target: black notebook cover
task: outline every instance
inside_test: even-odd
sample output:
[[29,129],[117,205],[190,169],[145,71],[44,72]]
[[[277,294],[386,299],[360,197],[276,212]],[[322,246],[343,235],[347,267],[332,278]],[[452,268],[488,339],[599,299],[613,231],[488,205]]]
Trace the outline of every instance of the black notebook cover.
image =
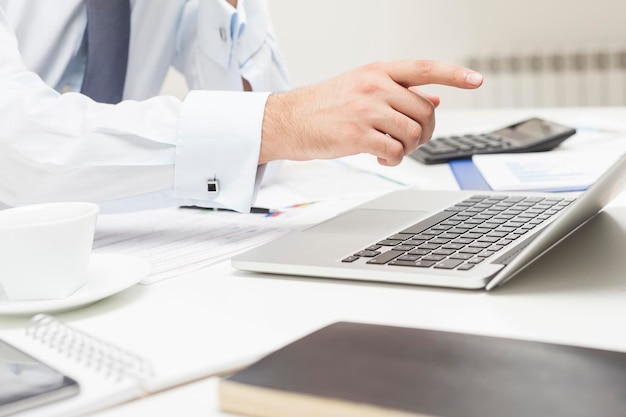
[[626,353],[553,344],[439,331],[366,324],[339,322],[323,328],[263,358],[249,367],[220,381],[220,406],[226,411],[256,416],[393,416],[494,417],[626,416]]

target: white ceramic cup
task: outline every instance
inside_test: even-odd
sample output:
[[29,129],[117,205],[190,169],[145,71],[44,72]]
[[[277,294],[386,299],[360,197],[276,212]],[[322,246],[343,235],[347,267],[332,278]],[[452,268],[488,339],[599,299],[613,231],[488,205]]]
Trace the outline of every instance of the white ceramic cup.
[[67,297],[84,285],[88,279],[88,269],[99,208],[97,204],[81,202],[58,202],[32,205],[0,210],[0,283],[8,300],[40,300],[59,299]]

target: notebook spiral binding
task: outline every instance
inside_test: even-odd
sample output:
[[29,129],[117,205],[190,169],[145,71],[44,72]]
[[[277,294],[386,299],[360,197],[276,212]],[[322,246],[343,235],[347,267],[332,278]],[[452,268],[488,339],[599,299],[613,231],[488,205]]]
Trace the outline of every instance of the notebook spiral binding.
[[49,315],[43,314],[37,314],[30,321],[26,329],[26,334],[34,339],[64,355],[109,378],[113,378],[119,381],[127,377],[139,380],[148,379],[154,375],[151,365],[143,358],[131,352],[127,351],[72,327]]

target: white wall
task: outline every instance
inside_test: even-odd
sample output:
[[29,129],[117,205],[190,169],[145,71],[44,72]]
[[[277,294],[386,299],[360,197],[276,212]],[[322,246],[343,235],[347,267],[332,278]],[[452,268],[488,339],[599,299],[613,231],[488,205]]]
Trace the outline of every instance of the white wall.
[[[586,1],[562,0],[374,0],[267,0],[273,20],[276,36],[288,64],[294,88],[326,79],[352,68],[372,61],[414,58],[430,58],[465,65],[472,56],[488,54],[541,51],[584,48],[597,49],[598,45],[616,46],[626,50],[626,0],[602,0]],[[460,91],[441,87],[425,87],[443,98],[442,106],[463,107],[475,105],[475,98],[486,94],[494,84],[487,78],[483,89],[477,92]],[[164,93],[184,96],[184,81],[176,74],[171,75],[163,89]]]
[[[433,0],[268,0],[277,38],[289,66],[293,84],[297,87],[325,79],[348,69],[371,61],[410,58],[428,58],[464,64],[471,55],[514,51],[551,50],[613,44],[626,44],[626,0],[575,1],[571,0]],[[425,88],[442,96],[444,105],[455,107],[470,105],[470,92],[452,91],[446,88]]]

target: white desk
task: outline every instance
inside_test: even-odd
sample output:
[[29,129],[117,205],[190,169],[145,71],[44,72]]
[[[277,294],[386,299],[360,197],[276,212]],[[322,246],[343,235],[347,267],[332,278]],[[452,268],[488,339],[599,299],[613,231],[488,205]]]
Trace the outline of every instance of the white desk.
[[[176,310],[170,314],[191,329],[201,330],[204,320],[243,320],[295,338],[334,321],[343,320],[400,325],[573,344],[626,351],[626,334],[622,329],[626,312],[626,197],[623,193],[613,204],[504,286],[492,292],[459,290],[252,274],[233,270],[227,261],[196,272],[147,286],[139,286],[91,306],[58,316],[69,323],[76,318],[102,314],[128,304],[140,305],[148,300],[168,295],[182,299],[203,314],[176,318]],[[533,115],[539,115],[559,121],[599,125],[612,120],[626,124],[626,108],[605,109],[565,109],[439,112],[439,133],[468,131],[473,132],[494,128]],[[101,412],[98,416],[154,415],[220,416],[215,395],[215,378],[190,384]],[[453,188],[455,183],[446,166],[424,166],[408,159],[395,169],[411,182],[423,186]],[[24,326],[26,318],[4,318],[0,328]],[[332,210],[312,215],[313,220],[332,214]]]

